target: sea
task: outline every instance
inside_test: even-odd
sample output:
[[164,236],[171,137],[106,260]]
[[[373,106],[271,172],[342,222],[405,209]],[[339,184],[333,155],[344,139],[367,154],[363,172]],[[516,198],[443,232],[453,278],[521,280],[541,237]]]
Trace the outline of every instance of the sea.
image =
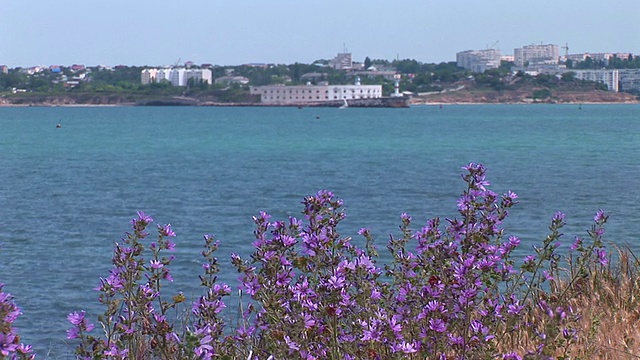
[[526,256],[547,236],[550,220],[557,210],[567,214],[560,251],[566,251],[576,236],[585,236],[599,208],[610,215],[604,239],[609,247],[627,246],[640,254],[640,235],[635,227],[640,221],[640,105],[564,105],[534,104],[530,105],[473,105],[415,106],[404,109],[254,107],[0,107],[0,279],[23,312],[15,324],[23,342],[32,344],[40,359],[72,359],[75,343],[66,339],[67,313],[84,310],[97,325],[96,316],[105,310],[97,301],[99,278],[108,276],[114,243],[124,237],[138,210],[153,216],[156,224],[170,223],[177,234],[175,258],[170,267],[175,281],[166,288],[173,294],[181,291],[191,300],[204,293],[200,286],[203,234],[213,234],[220,242],[218,257],[223,268],[218,279],[237,289],[237,273],[229,262],[231,252],[249,257],[254,239],[252,217],[265,210],[276,221],[301,216],[303,198],[327,189],[343,200],[347,217],[339,226],[340,233],[360,241],[357,230],[370,227],[384,263],[387,239],[399,235],[400,215],[406,211],[413,219],[413,229],[419,229],[430,217],[455,218],[457,199],[465,188],[461,168],[471,162],[485,164],[492,191],[503,193],[511,190],[520,196],[504,225],[506,235],[516,235],[523,241],[516,256]]

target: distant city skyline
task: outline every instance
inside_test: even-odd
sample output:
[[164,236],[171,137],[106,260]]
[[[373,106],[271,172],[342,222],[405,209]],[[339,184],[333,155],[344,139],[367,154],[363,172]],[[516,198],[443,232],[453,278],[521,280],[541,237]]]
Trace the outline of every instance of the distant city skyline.
[[447,2],[434,0],[360,1],[318,1],[280,0],[272,2],[247,0],[221,2],[201,0],[193,0],[187,3],[162,0],[139,0],[132,2],[121,0],[83,2],[78,0],[59,0],[51,3],[38,0],[0,0],[0,65],[15,67],[60,64],[161,66],[192,61],[197,64],[236,65],[251,63],[291,64],[296,62],[309,63],[319,59],[330,59],[343,50],[353,53],[353,60],[361,62],[367,57],[374,59],[413,59],[427,63],[455,61],[457,52],[495,47],[504,55],[513,54],[513,49],[532,44],[555,44],[561,47],[568,43],[569,53],[626,52],[640,54],[640,0],[613,0],[609,2],[586,0],[519,2],[499,0],[483,3],[470,0]]

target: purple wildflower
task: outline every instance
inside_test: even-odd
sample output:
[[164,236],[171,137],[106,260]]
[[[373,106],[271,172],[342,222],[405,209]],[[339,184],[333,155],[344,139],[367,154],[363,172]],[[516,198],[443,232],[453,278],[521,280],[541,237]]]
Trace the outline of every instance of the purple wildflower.
[[438,319],[430,319],[429,322],[429,328],[434,331],[440,333],[446,331],[447,326],[445,322],[441,319],[437,318]]
[[594,250],[598,258],[598,260],[601,265],[605,266],[608,264],[608,260],[606,250],[604,249],[596,249]]
[[15,343],[15,335],[11,333],[9,333],[5,334],[0,332],[0,354],[4,356],[8,356],[10,352],[14,352],[16,351],[18,346]]
[[581,248],[583,241],[581,238],[576,236],[575,240],[572,244],[570,248],[571,251],[574,251],[580,248]]
[[167,224],[163,225],[158,225],[158,230],[160,234],[161,235],[167,237],[175,237],[176,235],[172,228],[171,224]]
[[552,219],[553,222],[563,222],[565,218],[565,214],[559,211],[555,213]]
[[141,211],[138,211],[137,213],[138,217],[137,219],[133,219],[132,221],[138,224],[142,224],[145,226],[154,221],[152,217],[148,215]]
[[608,217],[602,209],[599,209],[595,215],[594,217],[594,221],[599,224],[602,224],[606,222],[608,218]]

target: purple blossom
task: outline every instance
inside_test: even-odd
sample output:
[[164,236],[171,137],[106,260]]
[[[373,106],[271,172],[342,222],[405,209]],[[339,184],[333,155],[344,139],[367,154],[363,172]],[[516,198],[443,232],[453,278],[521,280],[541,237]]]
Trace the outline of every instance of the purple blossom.
[[287,335],[285,336],[284,337],[285,343],[286,343],[290,350],[297,351],[301,350],[300,349],[300,346]]
[[599,209],[595,215],[594,217],[594,221],[598,224],[602,224],[606,222],[608,218],[608,217],[602,209]]
[[344,287],[345,285],[345,280],[343,276],[339,276],[333,275],[328,279],[327,284],[330,289],[340,289]]
[[608,259],[607,254],[605,249],[599,248],[601,249],[594,249],[594,251],[596,254],[598,258],[599,263],[603,266],[606,266],[608,263]]
[[553,222],[558,222],[560,223],[564,221],[565,219],[565,214],[559,211],[555,213],[552,219]]
[[296,238],[295,238],[291,236],[286,236],[286,235],[281,237],[281,242],[282,240],[283,245],[287,247],[295,245],[297,242]]
[[154,221],[152,217],[148,215],[141,211],[138,211],[137,214],[138,218],[132,220],[133,223],[134,221],[134,224],[140,224],[144,226],[145,226],[153,222]]
[[441,319],[439,318],[435,318],[437,319],[430,319],[429,322],[429,329],[430,329],[438,333],[441,333],[446,331],[447,327],[446,323]]
[[571,251],[574,251],[582,247],[583,240],[579,237],[578,238],[576,235],[575,240],[572,244],[570,248]]
[[0,354],[4,356],[8,356],[10,352],[14,352],[17,350],[18,346],[15,342],[15,335],[11,333],[7,333],[7,334],[0,332]]
[[510,236],[508,242],[510,246],[514,248],[520,245],[520,240],[518,237],[514,236]]
[[28,354],[32,352],[32,345],[29,345],[21,343],[22,344],[19,344],[16,350],[19,353],[24,354]]
[[79,326],[80,325],[84,322],[85,318],[85,311],[80,311],[82,312],[75,312],[68,314],[67,318],[70,323],[75,326]]
[[106,350],[105,350],[103,354],[110,357],[117,359],[123,359],[121,360],[127,359],[127,357],[129,350],[127,349],[122,349],[118,348],[118,346],[112,343],[110,347]]
[[410,342],[404,341],[401,342],[393,346],[392,349],[395,352],[401,352],[405,354],[409,354],[418,352],[419,344],[415,341]]
[[172,229],[171,224],[166,224],[164,225],[158,225],[158,230],[160,234],[161,235],[167,237],[175,237],[176,235],[174,231]]

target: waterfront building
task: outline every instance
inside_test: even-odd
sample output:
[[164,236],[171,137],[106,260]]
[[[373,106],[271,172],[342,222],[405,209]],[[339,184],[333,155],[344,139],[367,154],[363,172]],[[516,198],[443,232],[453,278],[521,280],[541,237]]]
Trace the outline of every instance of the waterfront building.
[[525,67],[526,64],[533,65],[549,64],[550,65],[557,64],[559,59],[559,45],[546,44],[548,45],[533,45],[525,46],[522,48],[518,48],[514,49],[514,62],[516,67]]
[[250,91],[251,95],[259,95],[262,103],[269,104],[290,105],[340,100],[378,98],[382,97],[382,85],[330,85],[326,82],[318,85],[303,85],[287,86],[281,85],[251,86]]
[[597,70],[570,70],[575,73],[575,78],[581,80],[593,81],[601,83],[604,83],[609,91],[618,92],[619,90],[619,70],[615,69],[601,69]]
[[457,53],[456,58],[457,66],[464,68],[476,73],[483,73],[485,70],[498,68],[500,66],[501,56],[500,51],[495,49],[488,49],[484,50],[469,50]]

